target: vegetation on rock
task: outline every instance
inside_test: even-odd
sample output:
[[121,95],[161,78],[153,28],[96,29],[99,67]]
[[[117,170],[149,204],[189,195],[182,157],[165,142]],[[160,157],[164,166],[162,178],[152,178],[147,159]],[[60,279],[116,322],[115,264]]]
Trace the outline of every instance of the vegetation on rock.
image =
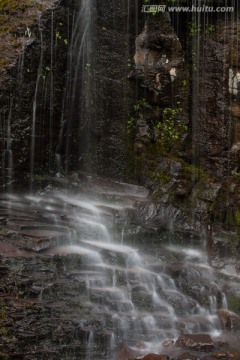
[[55,0],[45,0],[40,2],[36,0],[21,0],[21,3],[17,0],[0,0],[0,39],[1,43],[0,66],[4,66],[9,65],[16,60],[16,55],[21,51],[22,47],[27,40],[33,36],[33,27],[39,14],[55,2]]

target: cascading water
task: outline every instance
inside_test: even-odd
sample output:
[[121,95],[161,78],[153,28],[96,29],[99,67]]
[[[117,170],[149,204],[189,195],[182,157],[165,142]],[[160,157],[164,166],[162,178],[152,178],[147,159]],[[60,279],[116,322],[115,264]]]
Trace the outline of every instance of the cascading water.
[[[162,345],[164,340],[177,339],[183,328],[186,333],[208,333],[216,335],[220,328],[216,310],[227,304],[221,289],[222,285],[216,284],[216,275],[207,264],[207,256],[203,251],[175,246],[168,246],[161,244],[161,237],[158,241],[158,246],[145,249],[139,242],[132,246],[127,230],[129,225],[126,221],[130,213],[137,211],[137,203],[146,201],[146,191],[131,185],[114,183],[116,189],[96,187],[92,188],[87,185],[86,189],[89,195],[84,193],[73,194],[69,191],[49,193],[45,196],[26,196],[25,200],[15,197],[10,198],[14,208],[21,205],[24,212],[37,211],[38,215],[47,219],[49,231],[60,231],[66,234],[60,245],[55,245],[40,252],[46,257],[62,257],[66,276],[73,277],[83,290],[79,293],[81,310],[76,312],[74,321],[80,332],[86,334],[86,343],[82,344],[87,359],[100,358],[111,359],[120,343],[125,342],[140,353],[167,351]],[[67,260],[69,255],[79,257],[78,264],[69,273]],[[41,289],[39,301],[44,301],[45,286],[36,283],[33,290]],[[35,228],[22,225],[23,232]],[[212,290],[207,296],[205,282]],[[125,227],[124,241],[122,245],[122,233]],[[42,224],[39,229],[45,230]]]

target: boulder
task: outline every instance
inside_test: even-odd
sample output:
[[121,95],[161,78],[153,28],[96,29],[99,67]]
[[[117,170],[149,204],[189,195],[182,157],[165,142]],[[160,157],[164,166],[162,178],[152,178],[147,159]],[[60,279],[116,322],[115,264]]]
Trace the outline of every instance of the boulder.
[[233,312],[230,311],[226,309],[221,309],[218,314],[219,319],[222,326],[225,331],[235,331],[240,330],[240,316],[239,316]]
[[[115,360],[128,360],[136,358],[136,356],[137,356],[135,352],[129,348],[126,344],[122,343],[119,347],[114,359]],[[156,360],[158,359],[153,359]]]
[[176,345],[182,348],[188,349],[188,350],[204,352],[209,352],[214,350],[214,345],[213,341],[209,335],[205,334],[184,334],[180,335],[176,342]]

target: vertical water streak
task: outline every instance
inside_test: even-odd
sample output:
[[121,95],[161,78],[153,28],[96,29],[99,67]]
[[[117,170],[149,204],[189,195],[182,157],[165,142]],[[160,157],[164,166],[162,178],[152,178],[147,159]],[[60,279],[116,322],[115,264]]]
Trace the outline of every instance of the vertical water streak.
[[4,140],[3,165],[3,176],[6,181],[6,190],[11,193],[12,188],[13,176],[14,166],[12,146],[12,117],[13,107],[15,103],[15,99],[21,94],[24,75],[24,70],[25,52],[23,46],[18,62],[17,71],[17,77],[14,91],[11,95],[9,107],[9,112],[6,118],[5,113],[0,121],[4,124],[3,126],[4,132],[3,136]]
[[[62,149],[65,145],[65,155],[67,160],[70,153],[77,157],[81,165],[81,160],[78,155],[83,152],[87,152],[87,149],[90,145],[90,132],[92,119],[93,103],[92,99],[93,63],[93,35],[94,13],[94,6],[95,0],[82,0],[79,9],[74,13],[71,39],[69,48],[68,61],[67,80],[62,121],[57,152],[58,156],[58,160],[64,151]],[[69,168],[68,161],[66,161],[66,173]]]
[[54,91],[54,87],[53,68],[53,55],[54,35],[54,26],[53,28],[54,22],[54,13],[52,9],[51,14],[51,34],[50,53],[50,101],[49,112],[50,110],[49,119],[49,167],[51,170],[51,151],[53,147],[52,145],[53,135],[53,111]]
[[124,226],[121,233],[121,245],[125,244],[124,243],[125,227],[126,226]]
[[222,308],[224,309],[228,309],[228,304],[227,299],[225,293],[222,293]]
[[33,104],[32,119],[32,125],[31,144],[31,148],[30,169],[30,175],[31,189],[32,191],[33,179],[34,181],[35,159],[35,149],[36,127],[37,113],[38,97],[38,93],[40,81],[42,76],[43,64],[43,57],[44,53],[43,48],[43,37],[41,25],[41,19],[39,16],[38,23],[38,28],[40,39],[40,57],[37,75]]
[[86,360],[91,360],[91,357],[94,344],[94,331],[90,331],[88,339],[86,354]]
[[[199,71],[200,49],[200,36],[201,16],[200,12],[192,12],[192,21],[190,25],[191,29],[190,30],[192,38],[192,70],[191,68],[192,74],[192,109],[191,113],[192,117],[192,157],[193,165],[197,166],[198,152],[196,138],[200,135],[201,137],[201,132],[199,128],[198,110],[199,102]],[[193,4],[196,8],[198,5],[198,1],[194,0]]]
[[4,160],[4,166],[6,173],[5,172],[7,184],[6,185],[6,190],[11,192],[12,186],[13,165],[13,158],[12,149],[11,142],[12,144],[11,129],[12,107],[12,104],[13,100],[11,98],[10,109],[7,119],[6,126],[7,131],[6,132],[5,141]]

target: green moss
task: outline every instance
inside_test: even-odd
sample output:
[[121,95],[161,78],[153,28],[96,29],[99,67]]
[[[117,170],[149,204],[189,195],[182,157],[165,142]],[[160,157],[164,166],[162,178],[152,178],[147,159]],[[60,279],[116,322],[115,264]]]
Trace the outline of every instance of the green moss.
[[195,182],[201,179],[205,179],[207,178],[207,174],[200,168],[190,164],[184,164],[184,171],[183,169],[184,174],[184,178],[188,180]]
[[228,217],[227,221],[230,226],[239,234],[240,234],[240,212],[237,210],[233,210]]
[[43,11],[47,4],[40,3],[38,0],[0,0],[0,36],[1,46],[0,63],[0,67],[3,67],[10,63],[14,61],[16,57],[16,50],[12,48],[22,47],[23,39],[23,35],[28,26],[30,29],[37,17],[38,11]]
[[31,174],[28,174],[28,180],[29,178],[32,182],[32,185],[37,189],[42,189],[48,184],[49,180],[49,175],[45,173],[38,173],[31,176]]
[[167,172],[163,171],[159,172],[153,171],[149,172],[148,171],[147,175],[150,179],[154,180],[159,186],[162,186],[170,182],[171,181],[171,177],[170,176]]
[[240,297],[233,295],[232,295],[226,300],[228,300],[228,304],[229,310],[230,310],[238,314],[240,314]]
[[18,0],[0,0],[0,10],[3,11],[12,12],[20,9],[24,9],[27,7],[34,6],[38,4],[39,3],[35,0],[21,0],[21,2]]

